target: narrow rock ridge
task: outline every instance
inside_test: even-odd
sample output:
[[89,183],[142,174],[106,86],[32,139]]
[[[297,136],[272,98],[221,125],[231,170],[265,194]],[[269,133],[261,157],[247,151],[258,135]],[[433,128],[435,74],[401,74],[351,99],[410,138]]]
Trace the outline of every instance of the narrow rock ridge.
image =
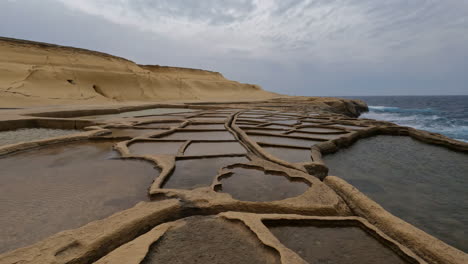
[[[268,222],[305,223],[312,226],[351,227],[359,228],[384,247],[387,253],[407,263],[466,263],[466,254],[394,216],[340,178],[327,175],[327,168],[321,156],[352,144],[362,138],[383,134],[406,136],[462,152],[468,152],[468,144],[449,139],[443,136],[372,120],[351,118],[334,112],[342,109],[331,109],[326,97],[320,99],[296,97],[252,102],[231,102],[175,104],[97,108],[89,106],[72,109],[66,108],[6,110],[0,123],[0,130],[11,130],[19,128],[70,128],[87,130],[76,134],[0,146],[0,154],[8,160],[8,154],[16,152],[21,155],[31,149],[81,140],[99,141],[110,140],[117,142],[112,146],[122,160],[136,159],[151,162],[159,171],[150,185],[144,189],[150,199],[106,218],[92,222],[79,228],[60,232],[24,248],[20,248],[0,255],[0,264],[19,263],[139,263],[144,259],[149,263],[156,257],[159,245],[173,247],[174,237],[184,236],[188,230],[182,226],[192,221],[187,217],[194,216],[203,221],[234,221],[235,225],[227,224],[248,235],[236,238],[233,242],[243,240],[264,249],[264,253],[283,263],[306,263],[303,256],[270,232]],[[226,178],[236,177],[235,168],[254,169],[264,172],[262,177],[244,177],[242,182],[235,183],[238,189],[222,188]],[[233,195],[244,188],[250,194],[246,199]],[[306,189],[294,189],[295,183],[306,184]],[[277,180],[288,180],[291,184],[281,184]],[[161,242],[166,233],[170,239]],[[215,250],[220,245],[207,245]],[[346,105],[346,100],[335,99]],[[80,207],[77,214],[84,213]],[[194,229],[193,236],[199,236]],[[251,194],[263,195],[258,198]],[[226,254],[231,251],[224,247]],[[223,147],[213,147],[213,143]],[[273,152],[276,147],[281,152]]]

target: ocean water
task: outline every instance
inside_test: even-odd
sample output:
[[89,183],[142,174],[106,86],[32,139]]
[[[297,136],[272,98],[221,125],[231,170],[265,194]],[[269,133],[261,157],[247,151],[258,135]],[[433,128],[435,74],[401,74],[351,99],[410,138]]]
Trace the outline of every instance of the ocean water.
[[365,100],[369,107],[369,112],[361,115],[362,118],[367,118],[392,122],[399,125],[411,127],[441,134],[460,141],[468,142],[468,96],[363,96],[357,97],[347,97],[349,98]]

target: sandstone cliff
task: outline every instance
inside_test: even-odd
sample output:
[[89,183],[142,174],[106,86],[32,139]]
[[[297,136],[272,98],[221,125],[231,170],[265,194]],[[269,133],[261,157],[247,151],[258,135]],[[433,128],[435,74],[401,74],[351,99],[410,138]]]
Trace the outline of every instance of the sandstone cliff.
[[131,61],[107,54],[88,50],[14,39],[0,38],[0,107],[15,107],[39,105],[64,104],[93,104],[112,103],[126,101],[200,100],[267,99],[278,95],[262,90],[259,86],[241,83],[225,79],[220,73],[208,71],[193,69],[147,65],[138,65]]

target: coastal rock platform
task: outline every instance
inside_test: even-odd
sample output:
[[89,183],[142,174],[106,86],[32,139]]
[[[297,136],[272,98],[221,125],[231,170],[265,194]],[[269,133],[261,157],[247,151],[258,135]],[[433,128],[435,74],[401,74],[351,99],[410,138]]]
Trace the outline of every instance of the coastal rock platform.
[[[69,106],[0,110],[0,132],[7,139],[20,129],[36,129],[33,133],[47,133],[48,129],[62,129],[70,132],[10,141],[0,147],[2,171],[0,195],[0,208],[24,217],[12,220],[14,216],[0,218],[0,264],[33,263],[266,263],[468,263],[467,254],[394,215],[344,179],[344,175],[329,175],[329,168],[323,156],[351,146],[362,139],[380,135],[407,137],[465,155],[468,151],[468,144],[435,134],[386,122],[356,118],[368,107],[361,101],[328,98],[285,97],[253,101],[202,102]],[[56,201],[54,210],[66,211],[66,214],[51,214],[40,204],[42,197]],[[6,190],[13,187],[27,195],[21,198],[25,202],[9,204],[14,198]],[[25,179],[8,187],[5,182],[16,178]],[[48,227],[52,222],[65,222],[71,225]],[[28,229],[14,228],[27,219]],[[29,172],[20,166],[31,166]],[[40,170],[34,164],[45,165]],[[20,222],[9,226],[10,221]]]

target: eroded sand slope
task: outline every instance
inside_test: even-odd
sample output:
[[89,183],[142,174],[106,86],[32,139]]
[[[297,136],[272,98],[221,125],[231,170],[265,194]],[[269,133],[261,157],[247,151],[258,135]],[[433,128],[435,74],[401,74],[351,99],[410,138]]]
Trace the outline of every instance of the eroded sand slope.
[[0,107],[10,107],[57,104],[91,104],[112,103],[124,101],[196,100],[231,99],[263,99],[277,96],[276,94],[262,90],[259,86],[232,81],[225,78],[221,73],[195,69],[144,65],[139,65],[126,59],[94,51],[35,42],[4,38],[0,38]]

